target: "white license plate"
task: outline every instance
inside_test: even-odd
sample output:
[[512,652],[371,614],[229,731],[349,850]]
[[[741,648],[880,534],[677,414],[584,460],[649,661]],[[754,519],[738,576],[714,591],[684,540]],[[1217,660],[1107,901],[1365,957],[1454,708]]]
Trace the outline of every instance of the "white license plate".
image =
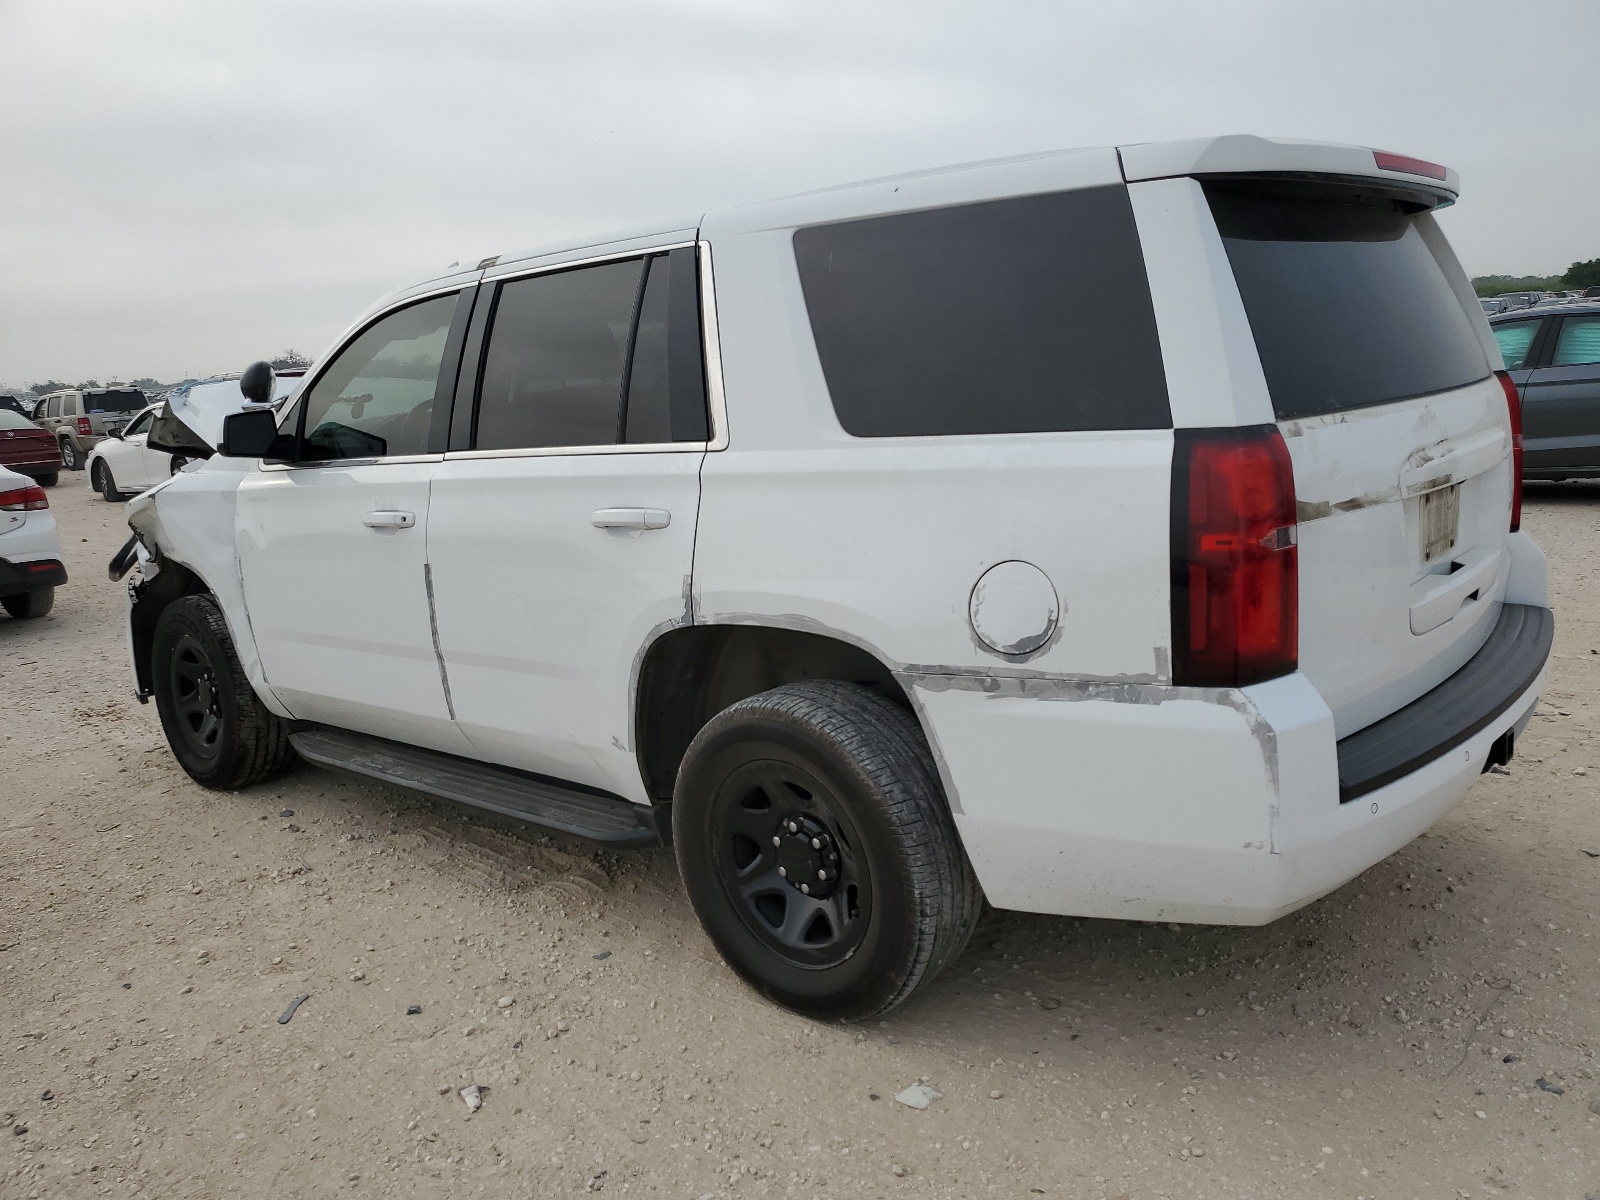
[[1458,534],[1460,510],[1460,484],[1425,492],[1421,497],[1421,521],[1422,551],[1424,562],[1432,562],[1449,554],[1455,547]]

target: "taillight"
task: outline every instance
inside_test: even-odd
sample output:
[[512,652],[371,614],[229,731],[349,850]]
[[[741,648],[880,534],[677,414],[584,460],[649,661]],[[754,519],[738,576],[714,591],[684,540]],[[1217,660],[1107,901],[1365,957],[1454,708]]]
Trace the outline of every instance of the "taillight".
[[1171,507],[1172,597],[1175,684],[1193,686],[1239,687],[1292,672],[1298,665],[1298,573],[1296,507],[1292,466],[1284,440],[1274,425],[1247,428],[1176,430]]
[[92,436],[92,427],[89,417],[81,416],[76,419],[76,426],[79,434],[83,436]]
[[21,511],[40,510],[49,508],[47,495],[43,488],[36,485],[0,492],[0,510],[9,511]]
[[1373,155],[1376,166],[1383,170],[1406,173],[1442,180],[1447,180],[1447,171],[1444,166],[1409,156],[1374,150]]
[[1522,499],[1524,453],[1522,425],[1522,403],[1515,383],[1505,371],[1496,371],[1496,376],[1502,386],[1507,402],[1511,428],[1513,473],[1510,518],[1510,531],[1519,531]]

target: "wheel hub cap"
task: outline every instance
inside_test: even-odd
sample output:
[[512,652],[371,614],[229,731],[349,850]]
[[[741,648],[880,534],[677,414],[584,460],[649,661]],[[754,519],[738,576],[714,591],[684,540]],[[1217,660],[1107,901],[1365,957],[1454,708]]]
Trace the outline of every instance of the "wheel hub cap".
[[792,814],[780,821],[771,839],[776,849],[779,873],[789,885],[804,894],[816,898],[827,898],[836,888],[839,876],[839,853],[825,825],[809,813]]

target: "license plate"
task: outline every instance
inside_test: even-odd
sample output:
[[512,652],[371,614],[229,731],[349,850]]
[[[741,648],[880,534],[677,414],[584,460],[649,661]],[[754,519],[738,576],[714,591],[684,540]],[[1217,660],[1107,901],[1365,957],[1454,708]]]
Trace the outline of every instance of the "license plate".
[[1460,508],[1460,484],[1425,492],[1421,497],[1421,520],[1422,550],[1424,562],[1432,562],[1448,554],[1454,549],[1458,535]]

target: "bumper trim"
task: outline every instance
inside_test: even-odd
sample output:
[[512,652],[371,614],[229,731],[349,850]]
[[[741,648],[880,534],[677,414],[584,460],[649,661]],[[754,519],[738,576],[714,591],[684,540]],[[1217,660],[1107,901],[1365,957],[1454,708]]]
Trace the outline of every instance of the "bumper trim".
[[1389,716],[1338,741],[1337,745],[1340,803],[1350,802],[1408,775],[1466,742],[1505,712],[1534,683],[1547,662],[1553,641],[1554,621],[1550,609],[1529,605],[1503,604],[1497,624],[1483,647],[1459,670],[1434,689]]
[[67,582],[67,574],[62,563],[52,559],[33,560],[16,563],[0,558],[0,595],[20,594],[63,585]]

